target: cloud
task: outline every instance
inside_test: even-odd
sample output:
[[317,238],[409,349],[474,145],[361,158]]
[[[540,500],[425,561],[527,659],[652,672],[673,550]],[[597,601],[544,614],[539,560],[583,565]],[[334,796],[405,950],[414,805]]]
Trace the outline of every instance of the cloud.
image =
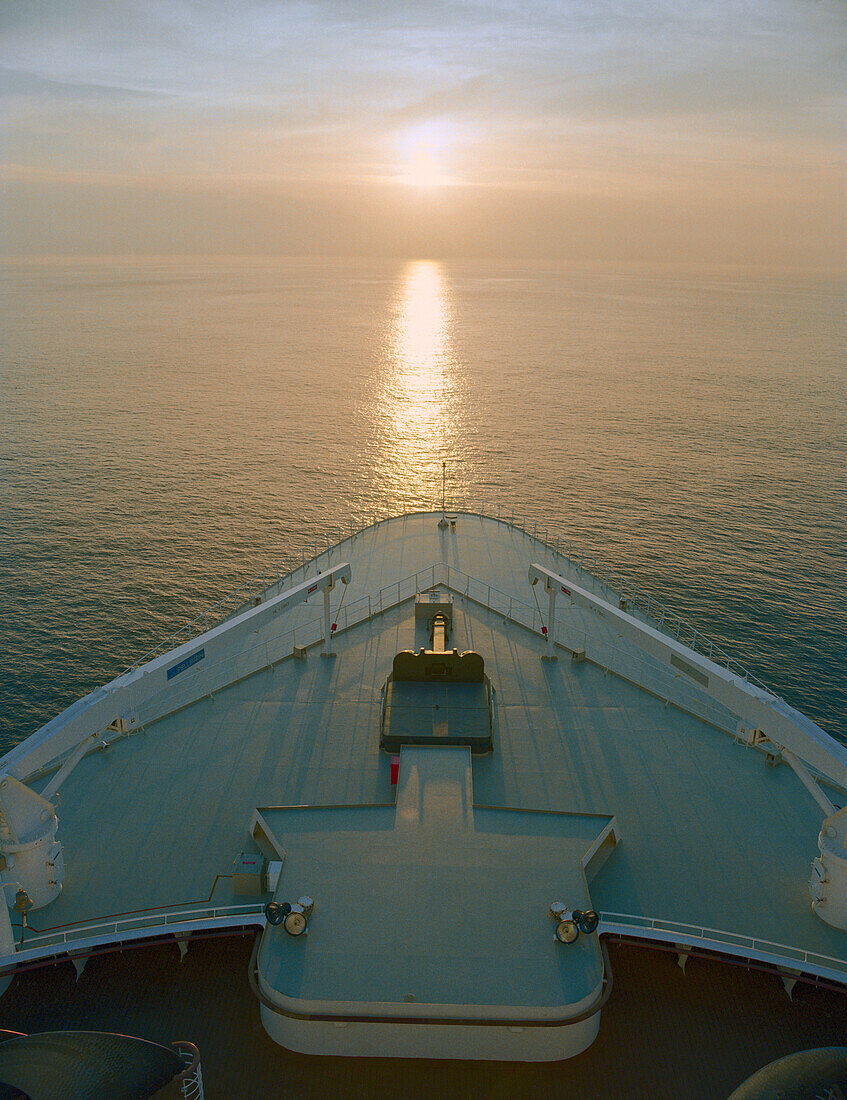
[[[839,0],[654,0],[648,3],[601,0],[334,0],[304,3],[155,0],[140,2],[4,0],[0,8],[2,142],[9,186],[23,187],[25,175],[58,198],[73,187],[170,192],[272,187],[282,182],[383,189],[402,173],[402,133],[432,123],[452,132],[443,173],[469,190],[506,190],[527,194],[629,198],[673,190],[677,202],[701,203],[703,179],[727,198],[742,176],[757,175],[759,189],[801,202],[798,180],[813,188],[843,160],[845,5]],[[836,199],[826,184],[829,216]]]

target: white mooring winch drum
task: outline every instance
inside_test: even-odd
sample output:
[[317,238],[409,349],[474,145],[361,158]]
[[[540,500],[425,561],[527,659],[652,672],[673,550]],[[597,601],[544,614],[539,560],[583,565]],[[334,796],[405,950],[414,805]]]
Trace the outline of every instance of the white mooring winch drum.
[[824,820],[818,840],[820,855],[813,861],[811,878],[809,885],[813,909],[824,921],[838,928],[847,930],[847,806]]
[[14,904],[17,890],[23,890],[31,903],[32,910],[42,908],[54,900],[61,892],[65,869],[62,847],[57,838],[58,821],[52,804],[9,775],[0,777],[0,876],[5,892],[7,905]]

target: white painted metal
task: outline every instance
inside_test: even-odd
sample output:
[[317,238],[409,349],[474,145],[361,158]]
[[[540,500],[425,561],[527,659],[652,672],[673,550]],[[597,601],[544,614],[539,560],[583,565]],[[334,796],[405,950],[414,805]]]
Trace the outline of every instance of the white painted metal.
[[[12,958],[0,959],[0,964],[26,962],[61,954],[68,950],[80,951],[100,945],[128,942],[161,935],[246,925],[265,927],[263,902],[236,905],[184,908],[155,912],[143,918],[133,917],[80,926],[56,932],[30,936],[25,947]],[[684,943],[717,951],[727,955],[798,967],[805,973],[842,983],[847,982],[847,967],[842,959],[775,942],[708,927],[689,924],[644,915],[603,912],[598,934],[617,933],[634,937]]]
[[818,841],[820,856],[814,860],[810,885],[813,910],[826,922],[838,928],[847,930],[847,806],[829,816],[823,823]]
[[57,956],[82,952],[101,945],[127,943],[137,940],[172,935],[177,938],[184,933],[188,934],[204,929],[238,928],[246,926],[265,927],[264,902],[238,905],[214,906],[157,911],[145,915],[75,926],[67,929],[29,936],[24,946],[12,957],[0,958],[0,967]]
[[[412,596],[419,588],[442,584],[467,593],[477,603],[513,617],[513,621],[538,634],[542,622],[536,610],[440,561],[415,575],[387,586],[373,598],[370,594],[347,606],[337,618],[340,632],[367,618],[371,601],[383,611]],[[97,926],[99,931],[88,933],[81,927],[26,940],[37,958],[55,951],[57,939],[77,950],[88,943],[115,942],[168,931],[244,923],[261,924],[261,908],[249,907],[226,913],[226,907],[209,907],[190,914],[183,911],[137,918]],[[203,694],[267,666],[291,653],[295,640],[293,631],[245,648],[214,663],[200,662],[159,691],[155,706],[184,705]],[[791,947],[754,940],[706,929],[689,929],[689,941],[745,957],[778,960],[782,966],[801,963],[804,971],[844,981],[843,961]],[[592,640],[586,656],[654,692],[665,690],[653,663],[640,662],[633,651]],[[631,934],[682,942],[680,927],[658,919],[633,917],[633,922],[640,922],[640,933],[622,917],[619,923]],[[311,645],[322,640],[324,623],[317,620],[297,629],[297,644]],[[566,614],[558,623],[561,638],[569,645],[579,636]],[[693,664],[693,652],[677,642],[676,652]],[[684,688],[685,677],[668,675],[669,695],[674,683]],[[700,694],[704,716],[709,704],[701,687],[687,685]],[[720,724],[717,707],[711,720]],[[659,640],[667,643],[674,641],[661,634]],[[607,602],[604,608],[619,611]],[[197,650],[194,642],[186,651]],[[175,660],[170,654],[165,664]],[[776,698],[764,692],[768,700]]]
[[99,737],[100,733],[94,733],[83,739],[74,751],[67,759],[62,766],[54,775],[42,792],[42,797],[47,800],[51,799],[79,762],[93,746]]
[[834,740],[812,721],[776,696],[706,658],[628,613],[619,609],[578,585],[539,564],[532,563],[530,577],[556,584],[573,605],[593,612],[614,626],[621,635],[649,654],[669,664],[675,664],[684,671],[687,665],[706,682],[697,681],[710,696],[737,714],[744,727],[761,729],[775,744],[786,747],[842,787],[847,787],[847,748]]
[[[202,662],[153,695],[134,704],[118,735],[135,733],[140,728],[294,654],[304,653],[307,647],[323,640],[323,621],[316,619],[288,632],[230,654],[215,663]],[[598,665],[687,710],[736,737],[739,717],[712,699],[694,684],[687,684],[664,663],[638,657],[638,650],[611,645],[584,631],[574,629],[571,623],[560,618],[555,625],[560,643]],[[536,608],[518,601],[514,597],[441,561],[390,586],[346,605],[338,615],[338,634],[400,603],[419,588],[441,585],[467,594],[471,600],[538,634],[542,624]],[[3,758],[3,763],[16,769],[21,780],[38,773],[38,767],[23,768],[29,758],[20,746]],[[40,746],[39,759],[50,761],[61,754],[42,738],[47,726],[32,736]],[[115,736],[109,730],[104,736]]]
[[283,865],[283,860],[269,860],[267,867],[267,892],[271,893],[275,893]]
[[181,1095],[187,1100],[204,1100],[204,1090],[199,1052],[193,1044],[184,1042],[177,1042],[172,1045],[185,1064],[186,1068],[176,1079],[180,1087]]
[[[158,692],[134,705],[124,724],[126,733],[134,733],[137,729],[290,656],[322,640],[324,625],[322,620],[314,620],[284,634],[274,634],[269,640],[231,653],[215,663],[201,662]],[[738,714],[709,696],[707,692],[671,669],[665,660],[660,663],[630,646],[622,648],[576,628],[570,621],[559,618],[555,626],[560,643],[589,660],[686,710],[734,736],[738,736]],[[419,589],[440,585],[468,594],[471,600],[538,634],[542,625],[537,609],[440,561],[392,585],[347,604],[338,615],[338,634],[403,601]],[[44,735],[51,723],[32,737],[40,745],[38,757],[33,760],[26,752],[27,746],[19,746],[2,759],[23,780],[38,772],[38,767],[27,767],[27,763],[39,763],[40,768],[61,754]],[[813,727],[827,743],[834,744],[823,731]],[[57,742],[63,741],[64,730],[58,731]]]
[[[545,529],[545,539],[532,538],[557,556],[561,556],[602,586],[604,591],[614,590],[630,609],[640,608],[644,614],[665,629],[673,630],[678,638],[690,634],[690,647],[763,688],[766,686],[719,646],[668,607],[657,600],[603,561],[596,558],[589,565],[583,551],[559,535],[554,542]],[[317,564],[317,559],[307,560],[305,550],[301,550],[245,582],[217,604],[209,608],[134,663],[127,671],[133,671],[162,653],[170,651],[188,639],[197,637],[215,623],[239,610],[250,597],[283,579],[293,581],[295,574]],[[490,518],[514,530],[527,533],[529,521],[512,511],[507,518],[502,512],[502,506],[498,504],[496,513],[484,503],[455,502],[453,511]],[[372,516],[370,522],[357,526],[353,520],[337,532],[339,543],[333,549],[340,550],[345,541],[353,542],[357,537],[398,514],[386,513],[380,517]],[[426,513],[402,513],[411,516]]]
[[428,1024],[402,1023],[372,1023],[303,1020],[277,1014],[263,1004],[261,1008],[262,1022],[270,1037],[285,1048],[302,1053],[319,1055],[459,1059],[518,1061],[559,1061],[579,1054],[593,1042],[599,1029],[600,1012],[579,1023],[561,1027]]
[[[5,897],[5,891],[0,891],[3,896],[0,899],[0,958],[15,955],[16,945],[8,908]],[[14,976],[13,971],[7,975],[0,977],[0,997],[7,990]]]
[[597,934],[619,934],[638,939],[654,940],[703,948],[730,956],[764,962],[778,966],[793,965],[803,973],[820,977],[842,984],[847,980],[847,967],[842,959],[754,937],[740,935],[717,929],[641,915],[603,912]]
[[[161,691],[178,691],[180,677],[202,662],[214,663],[225,659],[251,641],[255,631],[268,631],[280,614],[333,586],[337,580],[348,584],[352,576],[349,563],[341,563],[218,625],[204,634],[97,689],[65,710],[5,756],[2,762],[9,774],[23,779],[66,752],[73,752],[83,740],[106,729],[118,718],[125,718],[129,730],[138,725],[136,717],[137,708]],[[174,672],[181,663],[185,663],[185,671]]]
[[64,861],[61,845],[56,838],[58,823],[52,804],[9,775],[1,775],[0,780],[0,854],[3,858],[0,879],[4,884],[13,882],[19,884],[29,897],[33,909],[39,909],[54,900],[61,892],[64,875]]
[[834,814],[836,808],[827,797],[803,763],[789,749],[782,749],[782,757],[789,765],[827,816]]
[[548,594],[549,599],[548,610],[548,620],[546,633],[547,641],[547,660],[553,660],[555,656],[554,649],[556,597],[560,586],[552,582],[550,577],[537,573],[535,565],[529,568],[529,581],[534,586],[542,579],[545,590]]

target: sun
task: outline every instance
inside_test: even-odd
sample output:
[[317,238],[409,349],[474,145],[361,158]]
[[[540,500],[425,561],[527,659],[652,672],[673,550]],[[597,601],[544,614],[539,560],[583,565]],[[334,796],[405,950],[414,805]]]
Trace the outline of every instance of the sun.
[[451,182],[446,170],[446,165],[449,155],[452,135],[448,127],[443,123],[425,123],[401,134],[398,142],[401,161],[399,180],[418,189],[427,190],[440,187]]
[[406,167],[404,181],[415,187],[427,189],[437,187],[443,184],[446,180],[442,167],[436,155],[426,148],[423,147],[415,151]]

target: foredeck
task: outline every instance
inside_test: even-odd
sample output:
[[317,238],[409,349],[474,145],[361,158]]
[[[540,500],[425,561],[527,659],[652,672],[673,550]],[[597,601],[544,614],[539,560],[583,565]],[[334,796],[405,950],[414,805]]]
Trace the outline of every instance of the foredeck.
[[[567,649],[555,663],[540,660],[546,646],[537,632],[454,590],[453,644],[482,654],[495,691],[493,752],[474,759],[473,806],[616,816],[621,840],[589,889],[606,928],[682,943],[699,943],[825,975],[847,977],[847,936],[812,914],[806,884],[822,812],[788,766],[769,767],[762,754],[739,743],[728,733],[733,717],[718,706],[714,725],[590,661],[571,663]],[[245,677],[83,758],[61,789],[60,830],[68,868],[62,895],[50,906],[31,915],[28,947],[62,940],[84,944],[98,937],[82,926],[119,921],[156,930],[169,912],[180,930],[179,910],[239,906],[232,919],[261,922],[261,898],[252,906],[232,893],[232,861],[247,843],[251,813],[260,806],[346,806],[393,803],[389,757],[379,749],[381,692],[397,651],[415,644],[414,602],[398,591],[402,603],[374,602],[372,613],[334,636],[335,658],[323,659],[316,646]],[[443,564],[523,604],[534,601],[526,573],[533,560],[565,572],[567,563],[515,528],[482,517],[460,516],[455,527],[440,533],[435,515],[402,517],[357,536],[310,566],[313,571],[344,560],[353,565],[346,605],[373,597],[390,582]],[[572,608],[570,629],[586,631],[646,668],[651,659],[631,651],[610,625]],[[314,619],[316,609],[305,606],[291,611],[278,629],[296,632]]]

